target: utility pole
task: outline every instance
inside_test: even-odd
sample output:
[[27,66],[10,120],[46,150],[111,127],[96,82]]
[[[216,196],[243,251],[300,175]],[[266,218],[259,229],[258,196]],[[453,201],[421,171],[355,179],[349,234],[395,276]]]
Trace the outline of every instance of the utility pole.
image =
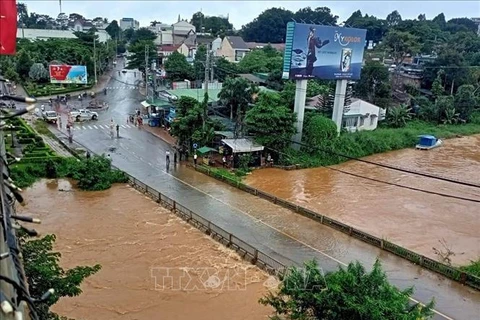
[[[208,97],[209,74],[210,64],[210,49],[208,43],[207,45],[206,57],[205,68],[205,86],[204,91],[205,89],[205,95]],[[208,113],[208,101],[207,99],[207,104],[204,108],[203,120],[203,124],[202,126],[204,132],[205,130],[205,124]]]
[[97,84],[97,66],[96,49],[96,43],[95,34],[93,37],[93,46],[94,44],[93,50],[94,66],[94,74],[95,84]]
[[209,52],[210,58],[210,82],[213,83],[214,81],[214,70],[213,66],[214,66],[213,56],[213,52],[211,51]]
[[148,57],[149,59],[148,54],[149,47],[147,46],[145,46],[145,84],[146,96],[148,102]]

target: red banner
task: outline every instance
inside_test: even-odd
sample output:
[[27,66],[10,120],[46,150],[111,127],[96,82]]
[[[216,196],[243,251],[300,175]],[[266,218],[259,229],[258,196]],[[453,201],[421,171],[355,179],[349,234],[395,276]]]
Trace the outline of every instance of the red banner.
[[13,55],[16,53],[17,19],[17,15],[16,0],[0,0],[0,55]]
[[50,78],[54,80],[61,81],[67,80],[66,79],[68,74],[69,74],[71,67],[70,65],[50,65],[49,68]]

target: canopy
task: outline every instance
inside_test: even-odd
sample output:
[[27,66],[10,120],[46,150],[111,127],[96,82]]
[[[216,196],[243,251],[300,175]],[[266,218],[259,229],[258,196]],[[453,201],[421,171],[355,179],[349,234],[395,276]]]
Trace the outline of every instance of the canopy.
[[151,105],[146,101],[142,101],[141,104],[143,107],[147,108]]
[[250,152],[263,151],[264,147],[253,142],[253,141],[243,138],[239,139],[222,139],[221,141],[231,148],[233,153],[245,153]]
[[202,147],[198,149],[197,148],[197,152],[201,154],[205,154],[209,152],[217,152],[217,150],[206,146],[205,146],[203,147]]

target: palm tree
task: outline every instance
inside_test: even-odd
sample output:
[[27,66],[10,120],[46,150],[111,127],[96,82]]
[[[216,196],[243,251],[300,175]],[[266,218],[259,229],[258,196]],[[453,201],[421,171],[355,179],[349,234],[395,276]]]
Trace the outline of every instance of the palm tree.
[[235,134],[241,134],[242,120],[246,112],[249,105],[253,103],[254,95],[259,91],[257,86],[251,83],[247,80],[242,78],[227,78],[223,85],[221,90],[219,94],[219,97],[226,106],[230,106],[230,119],[233,120],[235,113],[236,123],[236,127]]
[[26,4],[22,3],[18,3],[16,4],[17,10],[18,21],[21,22],[22,26],[26,21],[28,17],[28,12]]

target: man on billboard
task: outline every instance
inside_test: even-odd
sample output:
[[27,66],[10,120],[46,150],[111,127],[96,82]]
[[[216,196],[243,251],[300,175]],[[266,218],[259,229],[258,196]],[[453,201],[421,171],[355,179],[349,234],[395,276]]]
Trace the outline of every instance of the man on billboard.
[[314,66],[314,64],[317,60],[316,54],[316,50],[321,48],[329,43],[329,39],[322,42],[319,38],[315,36],[315,32],[316,30],[312,25],[309,30],[311,30],[310,31],[307,38],[307,49],[308,47],[306,62],[306,75],[312,75]]

